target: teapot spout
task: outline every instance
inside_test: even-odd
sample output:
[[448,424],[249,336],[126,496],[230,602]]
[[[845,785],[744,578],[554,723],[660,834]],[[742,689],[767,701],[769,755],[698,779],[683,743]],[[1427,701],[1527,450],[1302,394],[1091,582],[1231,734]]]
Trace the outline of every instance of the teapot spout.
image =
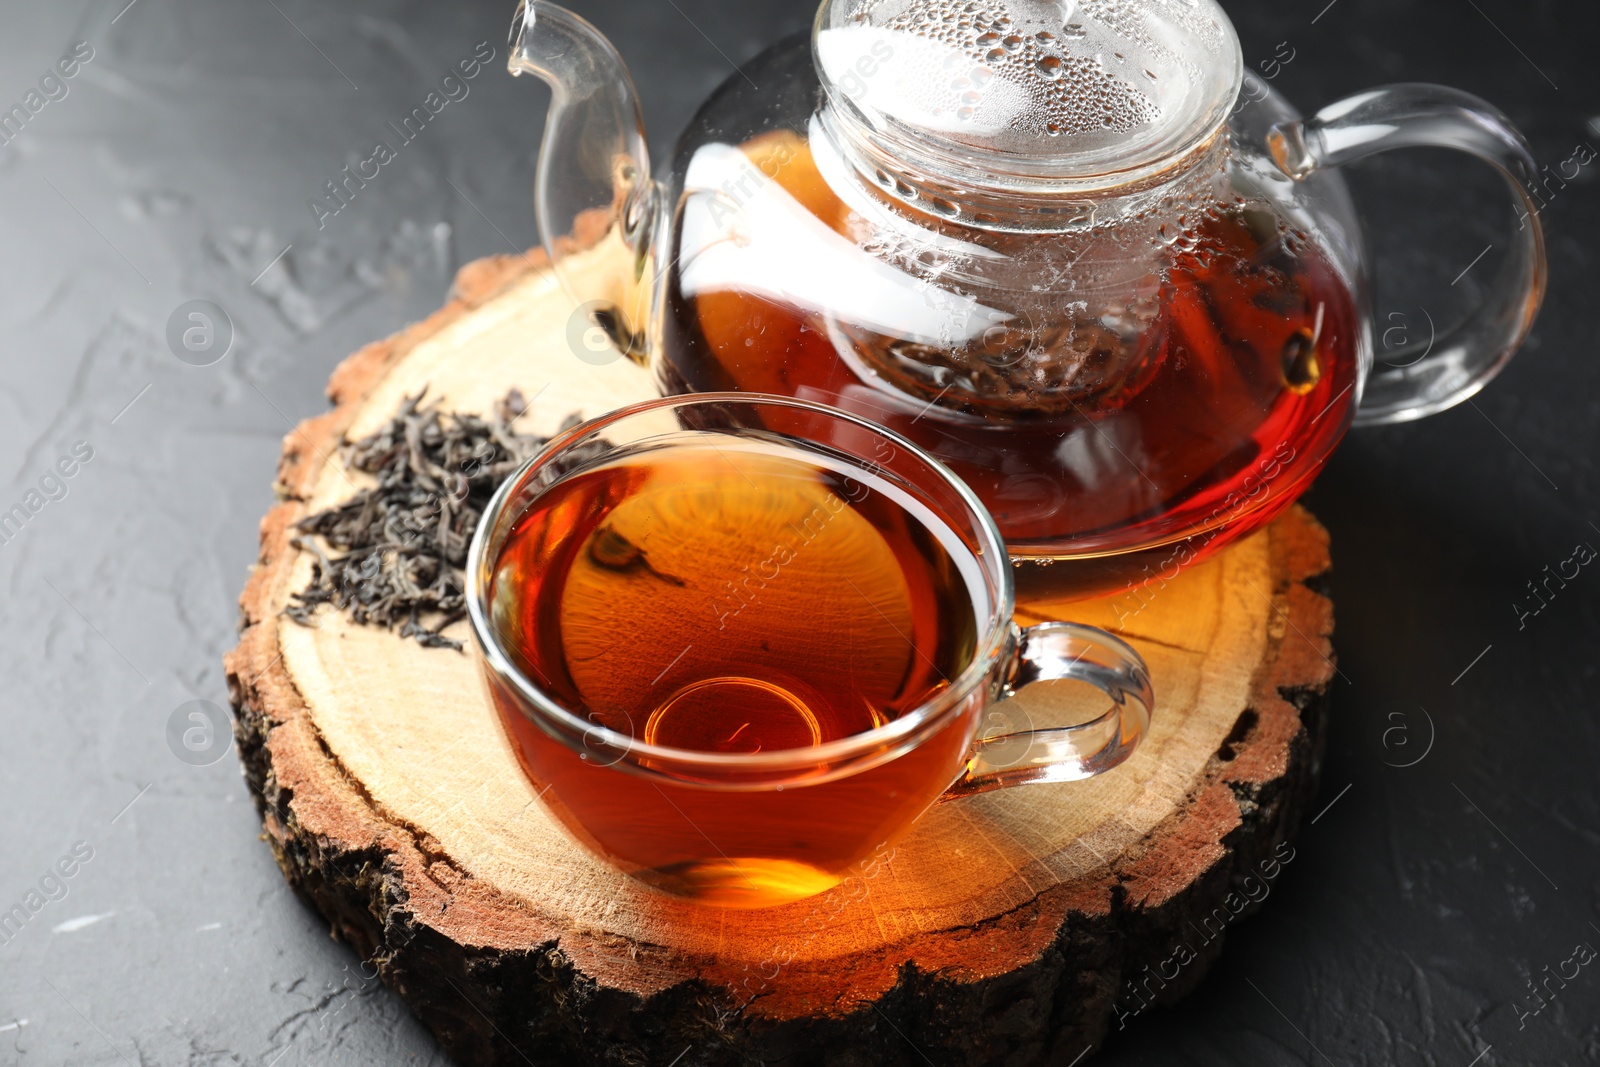
[[[646,276],[657,203],[638,95],[630,74],[615,47],[590,23],[563,7],[540,0],[520,0],[511,29],[508,68],[513,77],[532,72],[549,85],[552,97],[540,150],[535,189],[535,208],[542,241],[563,287],[623,352],[642,360],[650,285],[640,283]],[[593,269],[580,269],[575,257],[586,250],[619,240],[628,249],[632,277],[610,284]]]

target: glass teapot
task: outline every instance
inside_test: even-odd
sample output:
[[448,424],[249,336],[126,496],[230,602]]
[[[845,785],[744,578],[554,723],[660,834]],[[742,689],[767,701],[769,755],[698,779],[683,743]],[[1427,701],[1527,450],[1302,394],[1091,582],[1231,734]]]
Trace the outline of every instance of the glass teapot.
[[[536,207],[543,240],[558,272],[612,345],[649,366],[663,393],[741,389],[817,400],[876,420],[938,456],[971,486],[995,516],[1017,566],[1073,559],[1043,584],[1079,594],[1151,586],[1271,520],[1310,484],[1350,425],[1407,421],[1469,398],[1501,369],[1528,333],[1543,295],[1546,268],[1528,147],[1503,114],[1473,95],[1426,84],[1394,85],[1355,95],[1303,120],[1265,81],[1244,70],[1236,31],[1214,0],[824,0],[810,37],[776,45],[726,81],[702,107],[659,176],[651,175],[636,90],[615,48],[585,20],[544,0],[522,0],[512,28],[510,73],[536,73],[554,90],[537,173]],[[1519,209],[1509,254],[1489,295],[1455,329],[1376,359],[1360,228],[1337,166],[1392,147],[1454,147],[1484,159],[1505,175]],[[601,294],[572,258],[609,243],[631,271]]]

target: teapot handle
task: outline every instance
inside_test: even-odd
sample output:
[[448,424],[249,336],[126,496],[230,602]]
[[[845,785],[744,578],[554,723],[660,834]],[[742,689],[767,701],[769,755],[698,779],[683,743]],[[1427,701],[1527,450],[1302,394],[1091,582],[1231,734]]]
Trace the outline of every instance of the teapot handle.
[[1436,85],[1411,83],[1381,87],[1337,101],[1309,119],[1277,124],[1266,139],[1274,161],[1283,172],[1298,182],[1316,172],[1393,148],[1427,146],[1459,149],[1490,163],[1507,179],[1520,210],[1509,253],[1488,295],[1461,323],[1427,343],[1406,345],[1369,374],[1354,424],[1367,425],[1408,421],[1441,411],[1471,397],[1502,369],[1527,336],[1545,293],[1547,266],[1538,204],[1531,194],[1538,171],[1524,138],[1500,111],[1472,94]]

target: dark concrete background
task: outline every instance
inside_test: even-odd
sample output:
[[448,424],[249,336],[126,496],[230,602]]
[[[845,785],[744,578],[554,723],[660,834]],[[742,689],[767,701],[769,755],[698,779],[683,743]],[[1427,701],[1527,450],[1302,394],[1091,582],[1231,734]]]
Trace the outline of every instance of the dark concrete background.
[[[545,93],[502,72],[510,3],[65,1],[10,4],[0,19],[0,103],[9,108],[79,40],[94,54],[0,156],[0,509],[22,501],[80,440],[93,454],[0,553],[0,911],[40,893],[46,904],[0,947],[0,1062],[34,1065],[442,1064],[432,1039],[289,892],[266,850],[235,763],[184,704],[226,705],[219,658],[234,641],[235,599],[251,562],[283,432],[322,407],[325,377],[344,354],[434,310],[461,262],[535,242],[529,192]],[[1587,568],[1521,629],[1514,604],[1581,541],[1600,546],[1600,369],[1595,358],[1600,187],[1592,164],[1549,203],[1551,293],[1529,348],[1477,403],[1416,425],[1353,433],[1310,499],[1333,533],[1341,674],[1322,800],[1262,913],[1231,931],[1222,963],[1186,1005],[1140,1018],[1098,1060],[1104,1064],[1540,1065],[1600,1062],[1600,967],[1585,966],[1534,1016],[1528,985],[1560,969],[1580,941],[1600,948],[1599,568]],[[1555,0],[1231,0],[1251,66],[1288,41],[1296,56],[1274,83],[1307,110],[1380,81],[1437,80],[1478,92],[1504,107],[1552,168],[1584,141],[1600,146],[1596,6]],[[1504,247],[1507,216],[1494,180],[1454,156],[1416,151],[1368,165],[1354,180],[1381,262],[1380,315],[1438,316],[1482,293],[1498,250],[1449,285],[1486,244]],[[659,157],[695,106],[739,61],[811,19],[802,0],[611,0],[580,5],[634,65]],[[485,40],[497,60],[346,208],[319,229],[307,202]],[[186,366],[165,342],[169,316],[192,298],[220,304],[235,327],[230,351],[211,367]]]

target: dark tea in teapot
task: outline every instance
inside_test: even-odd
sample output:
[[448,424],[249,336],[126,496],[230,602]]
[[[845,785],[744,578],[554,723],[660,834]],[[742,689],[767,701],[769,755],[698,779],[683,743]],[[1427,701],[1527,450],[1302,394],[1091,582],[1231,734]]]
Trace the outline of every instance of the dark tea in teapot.
[[[1020,573],[1019,581],[1049,577],[1059,593],[1120,589],[1203,558],[1212,548],[1271,519],[1314,477],[1351,420],[1359,356],[1356,317],[1349,289],[1314,246],[1267,215],[1237,203],[1182,219],[1172,263],[1153,288],[1131,344],[1103,321],[1073,321],[1070,291],[1059,294],[1059,315],[1051,317],[1049,292],[1033,302],[1024,326],[1000,325],[982,334],[980,351],[963,351],[840,327],[827,313],[774,298],[764,279],[788,269],[759,259],[813,255],[797,237],[764,243],[760,226],[741,236],[739,217],[722,223],[739,269],[703,270],[706,259],[722,254],[713,242],[685,249],[666,279],[668,311],[659,373],[667,391],[741,390],[797,396],[854,411],[906,436],[951,466],[985,500],[1015,555],[1074,561],[1049,575]],[[775,215],[790,201],[840,234],[860,234],[870,226],[836,196],[799,138],[779,134],[743,147],[758,184],[746,200]],[[1008,371],[1029,357],[1076,375],[1066,388],[1013,387]],[[831,304],[848,304],[849,293],[828,293],[826,273],[809,285]],[[860,283],[854,276],[839,276],[840,290]]]

